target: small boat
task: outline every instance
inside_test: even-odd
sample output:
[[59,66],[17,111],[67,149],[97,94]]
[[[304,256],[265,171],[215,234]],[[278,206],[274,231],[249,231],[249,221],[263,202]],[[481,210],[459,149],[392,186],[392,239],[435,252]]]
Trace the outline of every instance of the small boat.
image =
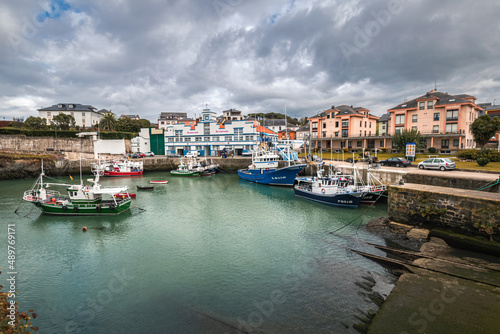
[[238,170],[238,174],[241,179],[252,182],[263,184],[272,185],[293,186],[297,176],[306,166],[306,164],[289,165],[282,168],[278,168],[279,155],[277,153],[263,149],[254,151],[252,155],[252,164],[246,169]]
[[[48,183],[44,182],[44,171],[42,162],[42,171],[37,180],[31,189],[24,192],[23,199],[33,204],[41,209],[43,214],[53,215],[76,216],[107,215],[118,215],[130,209],[131,201],[131,197],[122,198],[114,196],[116,193],[128,193],[128,187],[124,186],[120,187],[102,187],[99,183],[99,179],[100,173],[95,172],[95,178],[86,180],[92,184],[86,186],[81,179],[80,184]],[[64,187],[68,195],[63,195],[59,191],[53,190],[49,190],[48,188],[57,186]]]
[[138,190],[154,190],[154,186],[140,186],[138,185],[136,186]]
[[92,164],[92,171],[99,171],[101,176],[139,176],[143,175],[143,161],[121,160],[108,161],[104,160]]
[[150,180],[149,183],[154,184],[167,184],[168,182],[168,180]]
[[114,194],[114,197],[117,198],[128,198],[128,197],[132,198],[136,198],[136,194],[135,193],[121,192],[123,193],[118,193]]

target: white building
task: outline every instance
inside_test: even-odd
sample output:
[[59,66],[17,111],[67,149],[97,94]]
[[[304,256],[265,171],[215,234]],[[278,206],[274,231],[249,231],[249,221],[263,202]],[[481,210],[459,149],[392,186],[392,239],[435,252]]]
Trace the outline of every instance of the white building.
[[103,110],[99,111],[91,105],[87,105],[68,103],[62,103],[49,107],[38,109],[39,113],[39,117],[47,119],[47,125],[50,125],[54,116],[64,113],[72,116],[75,120],[76,125],[82,128],[87,128],[92,127],[98,124],[103,116],[106,114]]
[[165,150],[166,154],[178,154],[183,155],[190,151],[198,151],[201,156],[217,156],[220,150],[234,151],[234,155],[242,155],[251,151],[255,145],[261,142],[262,140],[267,141],[276,142],[278,137],[277,133],[259,125],[258,122],[241,120],[224,120],[217,122],[216,114],[208,109],[204,109],[200,118],[195,124],[187,125],[182,123],[169,125],[165,131]]
[[180,119],[186,119],[187,117],[187,113],[183,112],[161,112],[160,116],[158,119],[158,128],[161,129],[165,129],[170,125],[177,124]]

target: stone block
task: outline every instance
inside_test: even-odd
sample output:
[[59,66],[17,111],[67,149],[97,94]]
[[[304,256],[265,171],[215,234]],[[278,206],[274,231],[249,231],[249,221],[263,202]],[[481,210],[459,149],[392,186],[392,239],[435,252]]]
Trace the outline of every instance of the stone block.
[[408,238],[421,239],[427,239],[429,234],[429,230],[426,229],[414,228],[407,232],[407,236]]

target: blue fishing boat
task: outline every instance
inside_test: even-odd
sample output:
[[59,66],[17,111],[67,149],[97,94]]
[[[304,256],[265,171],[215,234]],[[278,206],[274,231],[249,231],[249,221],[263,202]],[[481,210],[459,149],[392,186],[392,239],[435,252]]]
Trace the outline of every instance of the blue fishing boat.
[[299,164],[286,166],[282,168],[278,168],[279,155],[275,152],[264,150],[253,151],[252,158],[252,164],[246,169],[237,170],[239,177],[244,180],[261,184],[272,185],[293,186],[296,177],[307,164]]

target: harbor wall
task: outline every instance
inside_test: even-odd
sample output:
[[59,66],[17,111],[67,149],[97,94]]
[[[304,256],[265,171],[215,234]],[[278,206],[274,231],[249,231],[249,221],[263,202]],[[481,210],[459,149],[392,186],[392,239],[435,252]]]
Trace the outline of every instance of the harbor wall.
[[437,186],[441,187],[456,188],[474,190],[485,188],[485,189],[481,191],[489,192],[493,192],[500,193],[500,185],[495,185],[491,187],[484,188],[491,184],[491,181],[486,181],[473,178],[458,177],[455,175],[443,173],[444,174],[437,176],[436,175],[424,174],[426,175],[409,173],[404,176],[404,183],[423,184]]
[[434,186],[415,184],[406,184],[402,185],[389,187],[388,210],[389,219],[400,223],[417,226],[450,228],[458,232],[476,235],[491,235],[499,238],[500,217],[500,194]]

